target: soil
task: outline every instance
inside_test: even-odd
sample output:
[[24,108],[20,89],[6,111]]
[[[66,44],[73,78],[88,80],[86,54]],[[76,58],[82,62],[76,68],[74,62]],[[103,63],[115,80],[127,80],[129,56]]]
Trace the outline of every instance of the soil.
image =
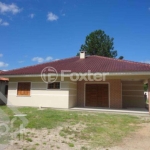
[[[60,136],[60,131],[64,128],[64,124],[60,127],[56,127],[58,128],[47,130],[49,129],[43,129],[39,130],[33,129],[26,129],[23,133],[27,136],[24,136],[20,139],[16,138],[15,140],[12,140],[10,144],[2,148],[5,145],[0,145],[0,150],[4,149],[7,150],[60,150],[88,150],[92,150],[85,141],[82,141],[76,140],[70,136],[64,137],[66,136]],[[150,122],[146,120],[146,123],[144,123],[140,124],[140,128],[133,133],[124,138],[122,141],[115,146],[106,148],[98,148],[93,150],[137,150],[150,149]],[[79,132],[85,128],[86,127],[80,124],[78,124],[73,126],[74,130],[78,130]],[[148,119],[150,119],[149,116]],[[65,127],[67,127],[66,124]],[[143,118],[146,119],[148,118]]]
[[[62,125],[61,127],[58,127],[54,129],[43,129],[39,130],[35,129],[27,129],[24,131],[24,135],[26,136],[21,136],[21,138],[16,138],[15,140],[11,140],[11,142],[7,148],[4,150],[60,150],[80,150],[83,146],[87,145],[86,141],[77,141],[74,139],[74,135],[68,135],[66,136],[62,134],[63,135],[60,135],[60,131],[65,128],[70,128],[66,125]],[[80,124],[78,124],[71,126],[71,129],[75,131],[77,130],[79,132],[85,128],[85,125],[78,123]],[[88,148],[88,146],[85,147]]]
[[117,146],[112,147],[108,148],[104,148],[101,150],[149,150],[150,148],[150,123],[143,123],[142,125],[141,123],[141,128],[139,130],[125,138],[123,140],[121,143],[117,144]]

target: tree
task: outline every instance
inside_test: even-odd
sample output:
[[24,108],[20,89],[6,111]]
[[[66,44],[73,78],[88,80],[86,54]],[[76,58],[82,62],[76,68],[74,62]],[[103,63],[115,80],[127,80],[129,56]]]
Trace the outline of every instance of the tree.
[[123,56],[119,56],[118,60],[119,59],[121,59],[121,61],[124,57]]
[[144,84],[144,91],[148,91],[148,84]]
[[[118,51],[114,50],[113,44],[114,44],[113,42],[114,38],[111,38],[107,35],[106,35],[104,31],[100,30],[95,30],[97,31],[92,32],[87,36],[86,37],[85,44],[81,45],[80,51],[86,51],[86,54],[89,55],[98,55],[102,56],[115,58],[117,56],[117,52]],[[122,58],[123,60],[123,55],[120,59]],[[79,55],[79,53],[76,54]]]

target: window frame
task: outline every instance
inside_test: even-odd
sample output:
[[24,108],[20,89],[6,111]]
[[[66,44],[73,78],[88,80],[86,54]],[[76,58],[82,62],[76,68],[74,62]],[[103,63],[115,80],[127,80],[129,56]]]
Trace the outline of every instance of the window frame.
[[[17,96],[30,96],[31,94],[31,82],[30,82],[26,81],[28,82],[18,82],[17,87]],[[24,94],[20,94],[19,91],[19,84],[27,84],[28,83],[29,85],[29,92],[28,90],[29,94],[25,94],[26,90],[22,91],[24,92]]]
[[[48,83],[47,86],[47,90],[60,90],[61,88],[61,82],[52,82],[54,83]],[[53,84],[53,87],[51,88],[48,87],[50,86],[48,85]],[[56,88],[56,84],[58,84],[59,83],[59,88]]]

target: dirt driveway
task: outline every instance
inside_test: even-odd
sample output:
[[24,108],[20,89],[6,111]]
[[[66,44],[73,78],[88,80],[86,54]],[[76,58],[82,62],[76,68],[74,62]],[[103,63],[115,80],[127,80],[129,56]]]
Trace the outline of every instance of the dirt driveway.
[[141,128],[136,132],[130,135],[124,139],[121,143],[117,144],[118,145],[110,148],[105,148],[101,150],[149,150],[150,148],[150,123],[143,123],[142,125],[141,123]]

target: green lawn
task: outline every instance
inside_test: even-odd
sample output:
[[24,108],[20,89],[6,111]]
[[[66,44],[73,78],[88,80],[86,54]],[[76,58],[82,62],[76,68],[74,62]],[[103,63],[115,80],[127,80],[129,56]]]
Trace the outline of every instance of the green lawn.
[[[27,118],[29,122],[26,128],[34,128],[38,129],[45,128],[50,129],[54,128],[63,124],[67,124],[67,127],[65,127],[61,130],[60,135],[61,136],[66,136],[74,135],[73,139],[78,140],[82,140],[87,141],[90,145],[95,146],[110,146],[119,141],[128,134],[136,130],[141,122],[141,119],[137,117],[129,115],[113,114],[102,113],[92,112],[82,112],[60,110],[50,109],[38,110],[37,108],[25,107],[16,108],[24,114],[27,114],[26,118]],[[1,106],[0,109],[8,115],[11,121],[14,118],[13,113],[9,107],[5,106]],[[81,131],[76,131],[72,129],[72,126],[78,124],[78,123],[82,124],[86,127]],[[22,120],[18,119],[14,122],[13,130],[12,128],[11,131],[16,129],[20,125],[21,121]],[[0,142],[2,142],[4,137],[0,136]],[[72,146],[73,148],[73,143],[70,143],[70,147]]]

